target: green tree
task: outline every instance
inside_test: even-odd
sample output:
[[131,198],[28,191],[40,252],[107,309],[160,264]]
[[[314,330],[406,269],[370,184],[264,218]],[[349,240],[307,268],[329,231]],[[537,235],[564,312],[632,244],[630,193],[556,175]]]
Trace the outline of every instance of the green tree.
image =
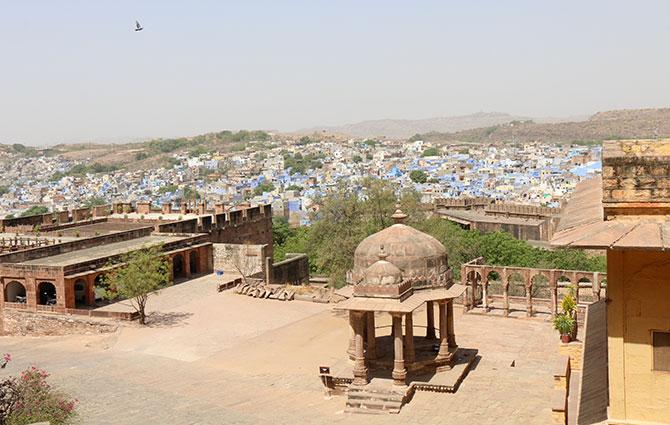
[[24,217],[37,215],[41,215],[45,214],[49,212],[49,209],[45,206],[32,206],[20,214],[20,217]]
[[154,246],[123,254],[120,258],[120,265],[112,262],[107,265],[112,270],[104,276],[104,282],[107,287],[104,291],[106,299],[115,299],[119,297],[130,300],[132,307],[139,313],[141,325],[146,323],[146,305],[150,295],[169,284],[171,272],[171,266],[169,260],[162,252],[162,246]]
[[161,186],[158,190],[158,194],[172,193],[176,192],[178,190],[178,186],[174,184],[166,184],[168,185]]
[[359,155],[354,155],[352,159],[354,163],[359,163],[363,161],[363,158]]
[[410,178],[413,182],[418,183],[426,183],[426,182],[428,178],[427,174],[425,172],[421,170],[414,170],[410,172]]
[[183,196],[184,200],[196,200],[201,198],[201,196],[199,192],[194,188],[190,186],[187,186],[183,188]]
[[422,155],[424,157],[435,156],[439,156],[440,154],[439,150],[438,149],[434,147],[430,147],[430,148],[425,149]]
[[259,196],[266,192],[271,192],[275,190],[275,186],[270,182],[262,182],[254,189],[253,193],[255,196]]
[[104,205],[108,203],[107,202],[104,198],[98,197],[94,197],[87,199],[83,204],[84,207],[89,208],[96,206]]
[[6,186],[0,186],[0,196],[1,196],[9,192],[9,188]]
[[286,189],[286,190],[295,191],[299,193],[303,190],[303,187],[299,185],[295,184],[290,184]]

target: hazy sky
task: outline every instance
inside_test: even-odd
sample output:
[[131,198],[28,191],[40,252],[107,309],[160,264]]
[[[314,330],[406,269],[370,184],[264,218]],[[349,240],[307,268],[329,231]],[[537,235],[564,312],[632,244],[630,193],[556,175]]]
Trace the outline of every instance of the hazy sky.
[[[368,1],[364,0],[258,1],[112,1],[0,0],[0,143],[50,144],[64,142],[188,135],[223,129],[257,128],[287,130],[318,125],[334,125],[376,118],[419,118],[496,111],[533,116],[562,116],[586,114],[607,109],[670,106],[670,1]],[[141,33],[132,31],[136,18],[146,27]]]

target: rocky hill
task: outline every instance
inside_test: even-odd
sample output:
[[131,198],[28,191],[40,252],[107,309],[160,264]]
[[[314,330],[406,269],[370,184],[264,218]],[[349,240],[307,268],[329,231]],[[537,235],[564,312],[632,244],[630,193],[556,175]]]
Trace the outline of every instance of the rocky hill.
[[342,134],[357,137],[365,137],[374,138],[378,137],[397,138],[407,138],[417,134],[432,132],[448,133],[503,124],[517,120],[526,120],[530,118],[511,115],[506,113],[490,112],[480,112],[474,114],[450,117],[440,117],[414,120],[404,119],[391,119],[371,120],[339,126],[315,127],[298,131],[304,134],[318,132],[325,132],[333,134]]
[[540,123],[518,120],[507,123],[454,132],[431,132],[420,135],[422,140],[436,142],[459,142],[482,143],[517,142],[528,142],[537,141],[559,143],[596,143],[609,139],[670,137],[670,108],[653,109],[620,110],[601,112],[595,114],[585,121],[552,123]]

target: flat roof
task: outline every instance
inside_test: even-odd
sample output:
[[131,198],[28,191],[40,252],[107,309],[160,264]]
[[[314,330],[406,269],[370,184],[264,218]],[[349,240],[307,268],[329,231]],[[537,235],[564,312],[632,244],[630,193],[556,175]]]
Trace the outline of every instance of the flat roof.
[[168,243],[191,238],[193,236],[154,235],[150,235],[125,241],[116,242],[69,252],[21,262],[16,264],[29,265],[56,266],[63,267],[84,262],[100,259],[133,251],[138,250],[144,247],[153,246],[163,243]]
[[470,222],[497,223],[505,224],[538,226],[543,224],[544,220],[533,218],[507,217],[500,215],[490,215],[486,214],[482,211],[470,210],[448,209],[441,208],[436,210],[437,214],[444,216],[449,219],[452,218],[459,222],[465,221]]
[[551,240],[551,245],[555,247],[569,247],[587,249],[615,249],[666,250],[670,249],[670,222],[664,215],[640,215],[616,216],[609,220],[604,220],[602,197],[602,181],[599,176],[579,183],[576,188],[563,211],[558,227]]
[[337,310],[372,311],[381,312],[408,313],[412,312],[428,301],[435,301],[445,299],[452,299],[461,296],[465,290],[465,286],[458,284],[453,284],[449,289],[444,288],[416,290],[407,298],[403,300],[387,298],[363,297],[354,296],[338,303],[333,308]]

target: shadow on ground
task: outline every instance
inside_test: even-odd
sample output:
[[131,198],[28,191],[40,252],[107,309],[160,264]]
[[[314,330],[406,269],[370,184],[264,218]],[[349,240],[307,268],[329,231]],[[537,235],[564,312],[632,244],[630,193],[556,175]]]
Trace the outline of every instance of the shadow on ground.
[[185,312],[169,312],[165,313],[161,312],[153,312],[146,316],[146,326],[153,328],[165,328],[174,327],[185,324],[187,319],[194,315],[193,313]]

